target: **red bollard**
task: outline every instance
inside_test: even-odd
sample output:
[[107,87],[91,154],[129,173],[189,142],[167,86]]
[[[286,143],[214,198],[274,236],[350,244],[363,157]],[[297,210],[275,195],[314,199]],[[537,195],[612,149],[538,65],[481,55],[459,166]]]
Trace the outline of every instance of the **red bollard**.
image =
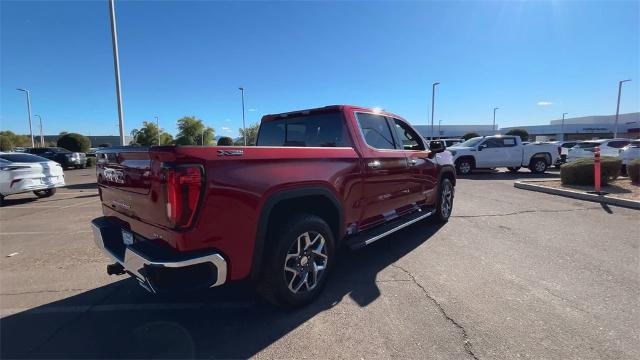
[[595,193],[600,193],[601,191],[601,170],[600,153],[600,149],[597,145],[594,149],[594,177]]

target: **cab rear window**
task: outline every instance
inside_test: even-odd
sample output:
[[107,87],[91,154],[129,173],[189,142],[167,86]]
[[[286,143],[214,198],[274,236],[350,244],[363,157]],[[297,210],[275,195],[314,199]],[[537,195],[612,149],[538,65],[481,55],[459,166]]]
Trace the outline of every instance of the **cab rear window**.
[[294,116],[276,120],[266,121],[261,124],[257,141],[257,146],[281,146],[304,147],[351,147],[346,130],[343,118],[341,113],[328,113],[326,114],[315,114]]

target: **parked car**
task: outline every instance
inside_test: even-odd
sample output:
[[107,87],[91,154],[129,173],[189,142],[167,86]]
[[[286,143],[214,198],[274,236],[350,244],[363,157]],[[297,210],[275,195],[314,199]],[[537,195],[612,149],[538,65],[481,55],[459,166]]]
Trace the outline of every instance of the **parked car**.
[[442,141],[447,148],[454,145],[464,142],[465,140],[461,138],[446,138],[444,139],[437,139],[438,141]]
[[10,153],[2,152],[0,155],[0,205],[4,205],[4,198],[10,195],[28,192],[33,192],[37,197],[42,198],[49,197],[55,194],[57,187],[65,186],[63,171],[59,163],[41,157],[24,153],[14,152]]
[[591,158],[597,145],[600,149],[601,156],[605,156],[618,157],[621,149],[630,144],[630,139],[602,139],[598,140],[585,141],[577,144],[568,151],[567,162],[571,162],[581,158]]
[[550,165],[555,163],[559,155],[558,147],[552,144],[539,143],[523,145],[520,136],[496,135],[494,136],[474,137],[460,144],[455,145],[447,149],[451,152],[458,174],[466,175],[479,168],[494,168],[505,167],[512,172],[516,172],[522,167],[528,167],[532,173],[544,173]]
[[581,141],[577,141],[573,140],[575,141],[554,141],[549,143],[551,144],[555,144],[555,145],[560,147],[560,156],[557,160],[555,164],[554,164],[556,168],[558,168],[564,163],[566,163],[566,161],[569,149],[573,147],[579,143]]
[[263,116],[257,137],[257,146],[245,147],[230,146],[216,147],[187,146],[115,147],[98,150],[96,169],[104,216],[92,221],[95,242],[116,262],[106,269],[109,274],[131,274],[145,288],[153,293],[212,287],[243,279],[256,280],[260,293],[276,304],[293,307],[308,303],[318,296],[335,264],[336,253],[341,247],[360,248],[418,221],[430,217],[445,223],[451,214],[456,180],[451,156],[435,157],[444,154],[443,142],[433,141],[429,149],[418,132],[399,116],[362,107],[341,105]]
[[43,147],[39,148],[26,148],[25,152],[43,157],[61,164],[63,168],[86,168],[86,154],[79,152],[72,152],[63,148],[57,147]]
[[621,174],[627,174],[626,169],[630,162],[635,160],[640,159],[640,139],[630,141],[630,144],[620,150],[619,157],[622,162]]

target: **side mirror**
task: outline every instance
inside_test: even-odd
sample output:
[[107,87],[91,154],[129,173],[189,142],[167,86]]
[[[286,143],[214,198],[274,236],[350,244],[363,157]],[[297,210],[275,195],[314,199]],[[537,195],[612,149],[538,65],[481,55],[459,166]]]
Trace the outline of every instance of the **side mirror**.
[[430,151],[434,154],[443,152],[444,150],[445,152],[446,147],[443,141],[437,140],[432,140],[431,142],[430,140],[429,147]]
[[482,151],[483,149],[487,148],[487,145],[486,144],[482,144],[478,146],[478,151]]

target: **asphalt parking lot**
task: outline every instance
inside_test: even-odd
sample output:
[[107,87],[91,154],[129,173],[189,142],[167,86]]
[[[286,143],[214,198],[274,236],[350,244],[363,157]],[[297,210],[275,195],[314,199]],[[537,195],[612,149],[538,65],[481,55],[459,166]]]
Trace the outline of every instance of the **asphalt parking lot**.
[[30,195],[6,199],[9,204],[0,210],[0,356],[4,358],[383,358],[440,359],[636,359],[640,358],[640,212],[515,189],[513,180],[534,177],[526,171],[513,175],[501,172],[476,174],[458,181],[452,220],[442,227],[423,221],[357,252],[343,253],[323,296],[309,307],[290,313],[273,308],[258,299],[246,284],[238,284],[195,294],[166,297],[150,296],[131,279],[106,275],[105,266],[110,262],[93,245],[88,221],[101,214],[93,169],[66,171],[67,188],[60,189],[54,197],[37,200]]

